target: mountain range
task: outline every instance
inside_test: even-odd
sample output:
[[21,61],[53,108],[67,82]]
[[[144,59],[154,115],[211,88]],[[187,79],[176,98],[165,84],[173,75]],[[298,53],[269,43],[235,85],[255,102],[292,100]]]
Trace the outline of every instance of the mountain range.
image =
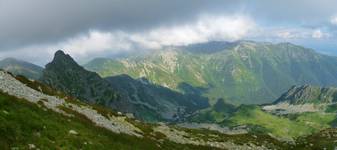
[[146,54],[117,59],[99,58],[93,60],[85,65],[84,67],[99,74],[104,77],[122,74],[127,74],[134,78],[146,78],[151,82],[158,85],[164,86],[182,93],[194,92],[198,92],[209,98],[211,104],[214,104],[220,98],[224,99],[225,101],[236,105],[243,104],[260,104],[273,102],[277,98],[284,92],[294,85],[302,85],[307,84],[321,86],[337,86],[337,58],[317,53],[313,50],[289,43],[281,43],[277,44],[261,42],[242,41],[236,42],[212,42],[176,47],[168,47],[163,50],[159,50]]
[[170,47],[145,54],[116,59],[101,58],[95,59],[82,67],[69,55],[60,50],[56,52],[52,61],[42,68],[27,62],[10,59],[2,61],[3,66],[21,66],[19,67],[3,67],[0,71],[0,113],[1,127],[0,148],[8,149],[13,148],[31,149],[52,147],[58,149],[130,149],[130,143],[143,149],[224,149],[334,149],[336,139],[337,110],[336,67],[336,57],[319,54],[310,49],[288,43],[277,44],[247,41],[237,42],[212,42],[176,47]]

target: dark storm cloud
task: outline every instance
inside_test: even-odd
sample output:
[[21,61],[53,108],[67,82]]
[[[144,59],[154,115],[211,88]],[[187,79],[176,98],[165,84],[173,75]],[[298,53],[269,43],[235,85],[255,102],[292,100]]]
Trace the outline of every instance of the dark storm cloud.
[[[311,37],[315,30],[318,34],[314,36],[322,39],[326,37],[335,38],[337,33],[337,23],[332,18],[337,18],[337,0],[332,0],[0,0],[0,59],[6,57],[18,57],[39,62],[45,62],[46,56],[36,56],[32,51],[44,54],[50,58],[54,49],[65,48],[72,50],[75,57],[89,57],[92,53],[104,55],[108,52],[129,46],[133,48],[133,42],[148,45],[160,45],[180,43],[190,43],[211,40],[222,40],[227,39],[219,37],[230,33],[234,39],[245,37],[246,32],[241,33],[237,30],[248,31],[250,25],[258,28],[255,34],[257,38],[271,40],[274,36],[284,38]],[[236,28],[223,30],[223,24],[236,24]],[[216,34],[221,31],[224,34]]]
[[68,0],[26,0],[22,1],[18,0],[0,0],[0,49],[4,50],[6,48],[46,42],[55,42],[64,38],[87,31],[89,29],[109,30],[113,29],[126,30],[140,30],[150,28],[154,26],[166,23],[171,24],[186,22],[195,17],[201,12],[210,12],[217,10],[213,8],[218,4],[222,5],[230,10],[231,1],[225,1],[215,0],[211,2],[202,0],[169,0],[165,1],[153,0]]

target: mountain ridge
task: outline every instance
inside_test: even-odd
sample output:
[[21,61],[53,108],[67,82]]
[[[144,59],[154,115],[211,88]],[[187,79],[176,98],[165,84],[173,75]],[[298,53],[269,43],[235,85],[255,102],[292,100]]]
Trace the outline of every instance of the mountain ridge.
[[199,47],[194,51],[211,51],[206,53],[194,52],[190,48],[182,47],[171,47],[165,50],[160,50],[144,56],[139,56],[116,59],[104,59],[94,60],[83,66],[87,69],[96,72],[103,76],[109,76],[123,74],[127,74],[134,78],[139,78],[143,77],[148,78],[150,82],[167,87],[177,91],[183,92],[179,85],[183,83],[186,83],[197,89],[206,89],[202,93],[211,100],[213,105],[218,98],[222,98],[229,102],[236,104],[259,104],[272,102],[293,85],[298,85],[309,84],[323,86],[332,86],[337,85],[337,77],[333,74],[337,74],[337,57],[329,56],[317,53],[313,50],[289,43],[281,43],[277,44],[261,42],[243,41],[231,43],[215,44],[215,50],[209,49],[205,46],[199,45],[190,47]]

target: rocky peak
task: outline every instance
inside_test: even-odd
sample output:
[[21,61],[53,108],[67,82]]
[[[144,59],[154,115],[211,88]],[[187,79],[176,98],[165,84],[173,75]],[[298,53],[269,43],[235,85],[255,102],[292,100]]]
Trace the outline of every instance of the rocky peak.
[[47,68],[60,66],[58,67],[65,67],[73,69],[78,68],[78,69],[80,68],[84,69],[81,67],[80,67],[70,55],[66,54],[61,50],[59,50],[55,52],[54,57],[51,63],[47,64],[46,67]]
[[64,52],[60,50],[55,53],[53,61],[46,65],[45,69],[42,76],[41,81],[46,84],[54,88],[64,92],[70,95],[78,98],[82,100],[88,101],[94,103],[104,103],[108,101],[112,100],[116,98],[115,92],[111,89],[111,85],[106,81],[100,77],[97,73],[91,72],[86,70],[75,62],[71,56],[64,53]]
[[58,56],[62,57],[63,56],[70,56],[66,54],[61,50],[57,50],[59,51],[56,51],[54,56],[57,57]]
[[304,85],[302,86],[294,86],[292,87],[279,98],[275,103],[287,102],[291,104],[296,104],[315,103],[328,103],[337,102],[337,88],[331,87],[321,87],[309,85]]
[[72,60],[71,56],[67,54],[66,54],[61,50],[59,50],[55,52],[54,56],[54,60],[52,61],[63,60]]

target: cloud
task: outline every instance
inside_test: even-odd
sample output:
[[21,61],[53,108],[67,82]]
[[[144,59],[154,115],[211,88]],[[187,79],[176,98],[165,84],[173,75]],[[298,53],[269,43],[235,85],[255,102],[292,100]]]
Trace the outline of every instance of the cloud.
[[294,26],[296,27],[287,27],[289,28],[283,27],[265,27],[261,29],[260,30],[253,38],[260,38],[271,39],[278,40],[276,39],[291,40],[300,40],[323,39],[327,39],[332,37],[328,30],[327,29],[323,29],[317,28],[319,29],[314,29],[310,27],[298,27]]
[[64,42],[58,43],[60,44],[49,46],[54,48],[55,49],[58,47],[67,51],[71,54],[77,56],[83,56],[90,55],[90,53],[99,53],[107,51],[115,52],[119,50],[127,50],[131,49],[131,44],[128,40],[128,35],[124,32],[119,31],[111,33],[112,32],[104,32],[94,31],[90,31],[87,35],[83,35],[72,38],[69,39]]
[[335,17],[331,17],[330,22],[332,25],[337,25],[337,16],[333,16]]
[[324,37],[324,35],[321,30],[318,29],[318,30],[313,31],[312,36],[312,38],[320,39]]
[[[237,0],[229,0],[225,1],[219,0],[213,0],[212,2],[201,0],[167,0],[169,1],[161,0],[101,0],[97,1],[87,0],[59,0],[55,1],[47,0],[0,0],[0,50],[15,49],[26,46],[30,46],[35,44],[56,43],[79,34],[83,34],[92,29],[104,31],[121,30],[130,32],[135,31],[140,32],[164,25],[172,25],[176,24],[187,23],[195,19],[203,12],[212,13],[222,9],[221,14],[238,8],[233,5],[238,5]],[[219,5],[222,8],[215,8]]]
[[196,43],[206,42],[211,41],[232,41],[241,39],[247,36],[249,32],[254,30],[256,26],[254,21],[246,17],[240,16],[204,16],[195,22],[188,24],[181,25],[172,27],[161,27],[150,31],[145,33],[131,35],[131,40],[144,46],[150,48],[159,48],[163,46],[169,46],[186,45]]
[[277,31],[276,34],[276,36],[284,39],[290,39],[299,38],[299,34],[298,34],[294,32],[288,31],[284,31],[280,30],[282,31]]
[[59,0],[55,1],[45,0],[0,0],[0,20],[1,24],[0,29],[0,51],[16,49],[38,44],[56,43],[75,36],[79,34],[84,34],[93,29],[103,31],[121,30],[129,32],[141,32],[165,25],[176,25],[189,23],[194,20],[201,14],[209,13],[207,14],[229,15],[239,13],[249,14],[256,20],[269,24],[282,24],[287,23],[296,25],[309,23],[318,24],[324,21],[336,12],[337,1],[333,0],[285,0],[279,1],[261,0],[257,1],[241,0],[213,0],[209,1],[201,0],[122,0],[101,0],[97,1],[85,0]]
[[[85,34],[81,34],[64,40],[55,44],[33,45],[11,52],[11,51],[1,53],[4,55],[18,57],[24,57],[28,60],[42,64],[51,59],[52,53],[60,48],[71,55],[76,59],[80,61],[87,61],[95,57],[103,57],[115,55],[123,53],[133,52],[152,49],[160,49],[166,46],[178,46],[211,41],[233,41],[242,39],[246,37],[255,30],[256,26],[255,22],[251,19],[242,15],[226,16],[220,16],[202,15],[197,19],[189,23],[170,26],[163,26],[139,32],[134,32],[119,30],[108,31],[92,30]],[[42,54],[43,55],[34,55],[37,53]],[[50,58],[46,60],[46,55]],[[29,51],[36,51],[33,53]]]
[[83,57],[92,56],[92,54],[115,54],[120,52],[124,52],[142,49],[160,49],[166,46],[178,46],[211,41],[233,41],[241,39],[248,35],[250,31],[253,31],[255,27],[255,22],[245,16],[210,16],[206,15],[201,17],[192,23],[174,26],[172,27],[160,27],[142,32],[134,32],[120,31],[122,30],[108,32],[104,31],[92,30],[87,34],[78,36],[57,44],[50,47],[60,48],[65,50],[76,57]]
[[[289,40],[328,39],[335,38],[337,34],[336,0],[285,0],[279,1],[261,0],[257,1],[241,0],[167,0],[102,0],[98,1],[68,0],[47,1],[43,0],[0,0],[0,58],[11,56],[17,56],[22,59],[40,63],[48,61],[56,49],[64,49],[80,60],[98,56],[103,56],[143,49],[155,49],[171,45],[184,45],[199,42],[206,42],[212,40],[224,40],[229,41],[241,39]],[[34,56],[37,52],[42,55]]]

